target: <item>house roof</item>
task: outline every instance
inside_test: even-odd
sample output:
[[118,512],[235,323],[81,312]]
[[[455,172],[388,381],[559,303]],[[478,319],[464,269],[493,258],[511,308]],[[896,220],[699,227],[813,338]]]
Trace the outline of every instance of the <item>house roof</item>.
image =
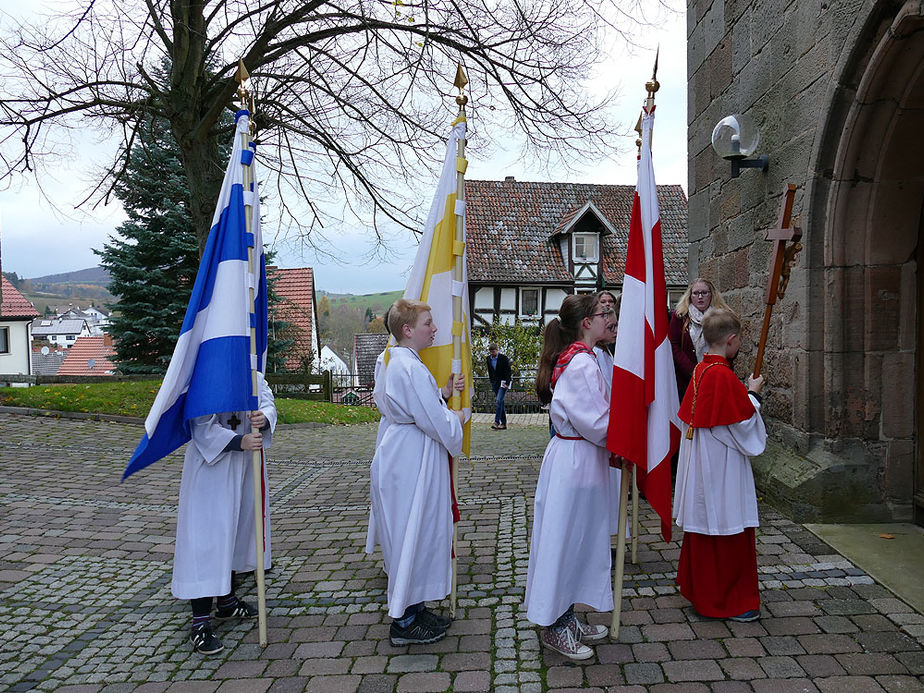
[[354,335],[354,361],[355,365],[354,374],[358,376],[359,386],[368,386],[373,384],[374,378],[375,361],[385,348],[388,342],[389,337],[388,333],[359,333]]
[[272,309],[271,319],[275,319],[290,323],[297,328],[296,343],[286,356],[286,368],[291,371],[301,367],[300,357],[308,355],[312,350],[316,362],[319,356],[318,336],[312,332],[312,318],[315,308],[313,269],[308,267],[286,269],[271,266],[267,268],[267,277],[274,280],[273,289],[280,301]]
[[[72,375],[76,376],[97,375],[113,375],[115,367],[111,359],[115,353],[109,335],[89,336],[78,337],[68,351],[67,355],[58,371],[57,375]],[[93,365],[89,365],[92,359]]]
[[39,314],[31,303],[4,277],[0,276],[0,308],[0,318],[6,319],[21,318],[33,318],[39,316]]
[[42,354],[40,350],[34,349],[32,355],[32,375],[43,375],[50,376],[57,375],[60,368],[67,354],[67,350],[51,350],[46,354]]
[[79,335],[84,328],[86,321],[83,319],[37,319],[33,321],[32,330],[33,336],[64,335]]
[[[467,180],[465,184],[468,280],[475,282],[522,282],[524,278],[537,283],[572,283],[572,279],[556,239],[559,234],[569,231],[582,212],[602,214],[605,232],[601,234],[603,276],[607,285],[622,283],[634,189],[633,185],[599,185],[595,184]],[[659,185],[658,190],[666,280],[668,284],[687,284],[687,200],[680,185]]]

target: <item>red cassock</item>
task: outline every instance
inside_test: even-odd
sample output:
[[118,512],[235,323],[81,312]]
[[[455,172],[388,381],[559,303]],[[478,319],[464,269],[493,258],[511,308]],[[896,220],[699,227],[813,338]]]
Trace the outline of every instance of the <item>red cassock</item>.
[[[678,414],[686,426],[681,441],[674,504],[675,517],[684,534],[677,579],[682,594],[691,601],[697,613],[707,617],[726,618],[760,608],[754,527],[758,526],[756,495],[749,457],[764,452],[766,431],[759,412],[760,401],[749,393],[721,356],[708,355],[697,367]],[[686,428],[693,428],[694,435],[688,439]]]

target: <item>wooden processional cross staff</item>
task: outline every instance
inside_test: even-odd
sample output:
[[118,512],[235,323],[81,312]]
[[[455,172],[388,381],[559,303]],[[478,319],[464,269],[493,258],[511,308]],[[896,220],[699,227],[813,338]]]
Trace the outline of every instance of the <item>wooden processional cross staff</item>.
[[791,226],[791,218],[796,185],[789,183],[783,197],[778,227],[765,231],[765,240],[771,240],[775,243],[770,259],[770,274],[765,295],[765,309],[758,348],[753,370],[754,377],[760,376],[773,307],[777,300],[783,298],[789,282],[792,265],[796,256],[802,248],[801,240],[802,232],[801,228]]

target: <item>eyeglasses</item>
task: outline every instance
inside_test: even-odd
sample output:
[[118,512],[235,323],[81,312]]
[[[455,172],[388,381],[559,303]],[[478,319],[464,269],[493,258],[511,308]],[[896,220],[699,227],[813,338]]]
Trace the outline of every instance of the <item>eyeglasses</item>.
[[600,316],[604,316],[610,314],[610,311],[602,311],[604,312],[600,312],[594,313],[587,317],[594,318]]
[[695,291],[691,292],[692,297],[693,296],[700,297],[707,296],[711,294],[711,290],[706,290],[702,291]]

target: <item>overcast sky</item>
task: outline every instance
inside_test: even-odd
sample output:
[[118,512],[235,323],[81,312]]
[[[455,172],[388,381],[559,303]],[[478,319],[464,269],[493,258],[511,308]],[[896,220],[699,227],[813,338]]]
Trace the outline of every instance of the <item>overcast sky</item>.
[[[76,205],[86,197],[92,183],[93,150],[99,163],[106,152],[88,136],[80,157],[61,161],[53,177],[43,178],[42,187],[57,203],[53,206],[43,199],[35,182],[22,177],[0,192],[0,234],[3,270],[30,277],[82,269],[99,264],[91,248],[100,248],[125,216],[118,204],[77,211]],[[620,91],[613,131],[626,131],[635,125],[645,93],[644,84],[650,75],[656,46],[660,44],[658,108],[653,140],[655,174],[659,184],[679,184],[687,189],[686,124],[686,22],[682,12],[666,17],[656,28],[639,37],[640,47],[610,59],[593,81],[602,93],[615,87]],[[334,241],[325,249],[339,258],[351,258],[339,262],[292,239],[277,236],[275,227],[264,228],[264,239],[277,250],[277,264],[286,267],[314,266],[317,288],[336,293],[369,293],[403,288],[415,250],[413,237],[408,231],[391,231],[389,252],[370,258],[373,248],[368,231],[356,227],[327,230],[326,236]],[[601,184],[635,184],[635,135],[624,140],[620,151],[601,161],[589,161],[576,171],[530,169],[518,156],[518,149],[498,150],[487,161],[470,154],[466,178],[498,180],[511,175],[522,181],[583,182]],[[0,0],[0,13],[20,14],[33,8],[20,0]]]

